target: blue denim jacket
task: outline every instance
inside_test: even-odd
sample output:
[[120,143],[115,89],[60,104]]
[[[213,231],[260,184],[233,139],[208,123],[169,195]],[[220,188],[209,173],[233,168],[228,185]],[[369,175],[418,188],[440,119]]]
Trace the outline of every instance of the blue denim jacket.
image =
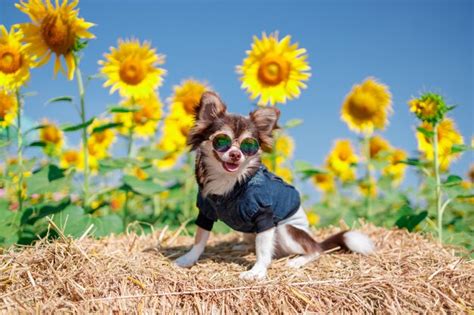
[[237,184],[233,190],[225,196],[209,195],[203,198],[201,192],[198,192],[197,205],[199,209],[199,213],[196,224],[202,228],[211,231],[214,221],[221,220],[235,230],[242,232],[261,232],[276,226],[280,221],[289,217],[295,213],[300,206],[300,195],[294,187],[286,183],[279,177],[268,171],[265,166],[261,166],[256,174],[244,183]]

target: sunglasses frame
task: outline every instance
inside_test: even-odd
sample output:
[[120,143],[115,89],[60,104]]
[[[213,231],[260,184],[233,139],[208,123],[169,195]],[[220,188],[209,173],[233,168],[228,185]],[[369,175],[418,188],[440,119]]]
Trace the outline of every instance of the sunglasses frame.
[[[224,133],[218,133],[211,138],[208,140],[210,140],[212,144],[213,150],[220,153],[224,153],[228,151],[232,146],[233,142],[238,142],[237,139],[232,139],[228,134]],[[258,153],[260,149],[260,145],[259,140],[253,137],[246,137],[239,142],[239,148],[242,153],[247,156],[253,156]],[[243,142],[248,139],[251,139],[256,141],[257,145],[257,150],[252,154],[245,153],[242,149],[242,142]],[[224,150],[220,150],[216,149],[215,140],[218,136],[224,136],[228,137],[230,141],[230,145]]]

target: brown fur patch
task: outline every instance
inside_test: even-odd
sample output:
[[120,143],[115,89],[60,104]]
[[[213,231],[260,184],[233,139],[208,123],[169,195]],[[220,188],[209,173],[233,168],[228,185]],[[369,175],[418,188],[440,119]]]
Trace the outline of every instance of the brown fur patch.
[[314,240],[308,233],[302,230],[291,225],[286,225],[286,228],[288,233],[296,242],[302,246],[306,254],[311,254],[317,252],[321,252],[323,251],[319,243]]
[[349,250],[345,244],[344,241],[344,234],[348,231],[343,231],[329,237],[321,243],[320,243],[323,250],[326,251],[339,247],[342,250]]

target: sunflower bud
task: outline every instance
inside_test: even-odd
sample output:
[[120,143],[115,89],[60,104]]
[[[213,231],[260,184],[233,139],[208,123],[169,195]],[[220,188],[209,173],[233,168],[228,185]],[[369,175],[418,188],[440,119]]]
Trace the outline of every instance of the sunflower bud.
[[427,122],[433,125],[438,123],[443,120],[445,113],[451,109],[446,105],[444,100],[441,95],[429,92],[422,95],[421,97],[412,99],[407,103],[410,107],[410,111],[414,113],[422,121]]

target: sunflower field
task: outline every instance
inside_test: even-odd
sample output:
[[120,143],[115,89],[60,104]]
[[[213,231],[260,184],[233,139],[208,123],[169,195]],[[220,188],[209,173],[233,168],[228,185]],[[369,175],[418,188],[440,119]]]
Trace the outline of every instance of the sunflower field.
[[[61,233],[79,238],[87,235],[98,237],[132,231],[143,233],[165,228],[190,233],[194,228],[193,220],[197,213],[195,202],[197,188],[194,178],[194,158],[186,144],[186,138],[194,122],[194,112],[203,92],[213,89],[209,83],[193,79],[184,79],[174,87],[172,95],[163,96],[159,92],[167,73],[165,56],[146,40],[131,38],[120,39],[98,62],[97,73],[85,75],[81,70],[81,61],[87,58],[88,42],[95,40],[94,29],[98,26],[79,15],[79,1],[21,0],[14,5],[29,21],[9,26],[0,26],[0,246],[5,248],[15,244],[30,244],[41,238],[55,238]],[[446,96],[429,91],[407,100],[406,108],[418,121],[415,135],[418,144],[416,156],[394,146],[383,135],[393,111],[391,89],[380,78],[368,77],[349,87],[341,105],[340,118],[354,134],[349,139],[336,139],[320,165],[293,159],[295,142],[291,136],[292,129],[304,122],[296,117],[283,123],[276,132],[273,150],[263,156],[262,161],[270,170],[297,187],[308,183],[322,196],[316,202],[310,197],[311,191],[303,191],[303,201],[310,223],[317,227],[337,224],[343,220],[349,227],[363,221],[386,227],[397,227],[434,235],[442,242],[460,245],[472,249],[474,245],[474,164],[465,174],[451,174],[450,167],[461,154],[472,154],[474,138],[463,137],[450,114],[456,107],[445,102]],[[287,35],[259,33],[250,44],[242,63],[235,68],[243,93],[247,93],[253,106],[278,106],[285,112],[284,104],[300,97],[311,74],[307,51]],[[36,68],[52,63],[56,80],[70,80],[76,88],[75,96],[63,96],[61,91],[47,103],[73,107],[77,112],[75,123],[59,124],[46,117],[30,128],[23,125],[28,113],[24,106],[34,97],[27,85]],[[122,98],[119,103],[111,105],[100,115],[90,115],[87,88],[91,85],[99,85]],[[415,186],[404,183],[406,172],[415,173],[419,181]],[[67,139],[77,134],[81,140],[73,145]],[[230,231],[219,223],[214,230],[222,233]],[[414,95],[421,87],[413,86]]]

